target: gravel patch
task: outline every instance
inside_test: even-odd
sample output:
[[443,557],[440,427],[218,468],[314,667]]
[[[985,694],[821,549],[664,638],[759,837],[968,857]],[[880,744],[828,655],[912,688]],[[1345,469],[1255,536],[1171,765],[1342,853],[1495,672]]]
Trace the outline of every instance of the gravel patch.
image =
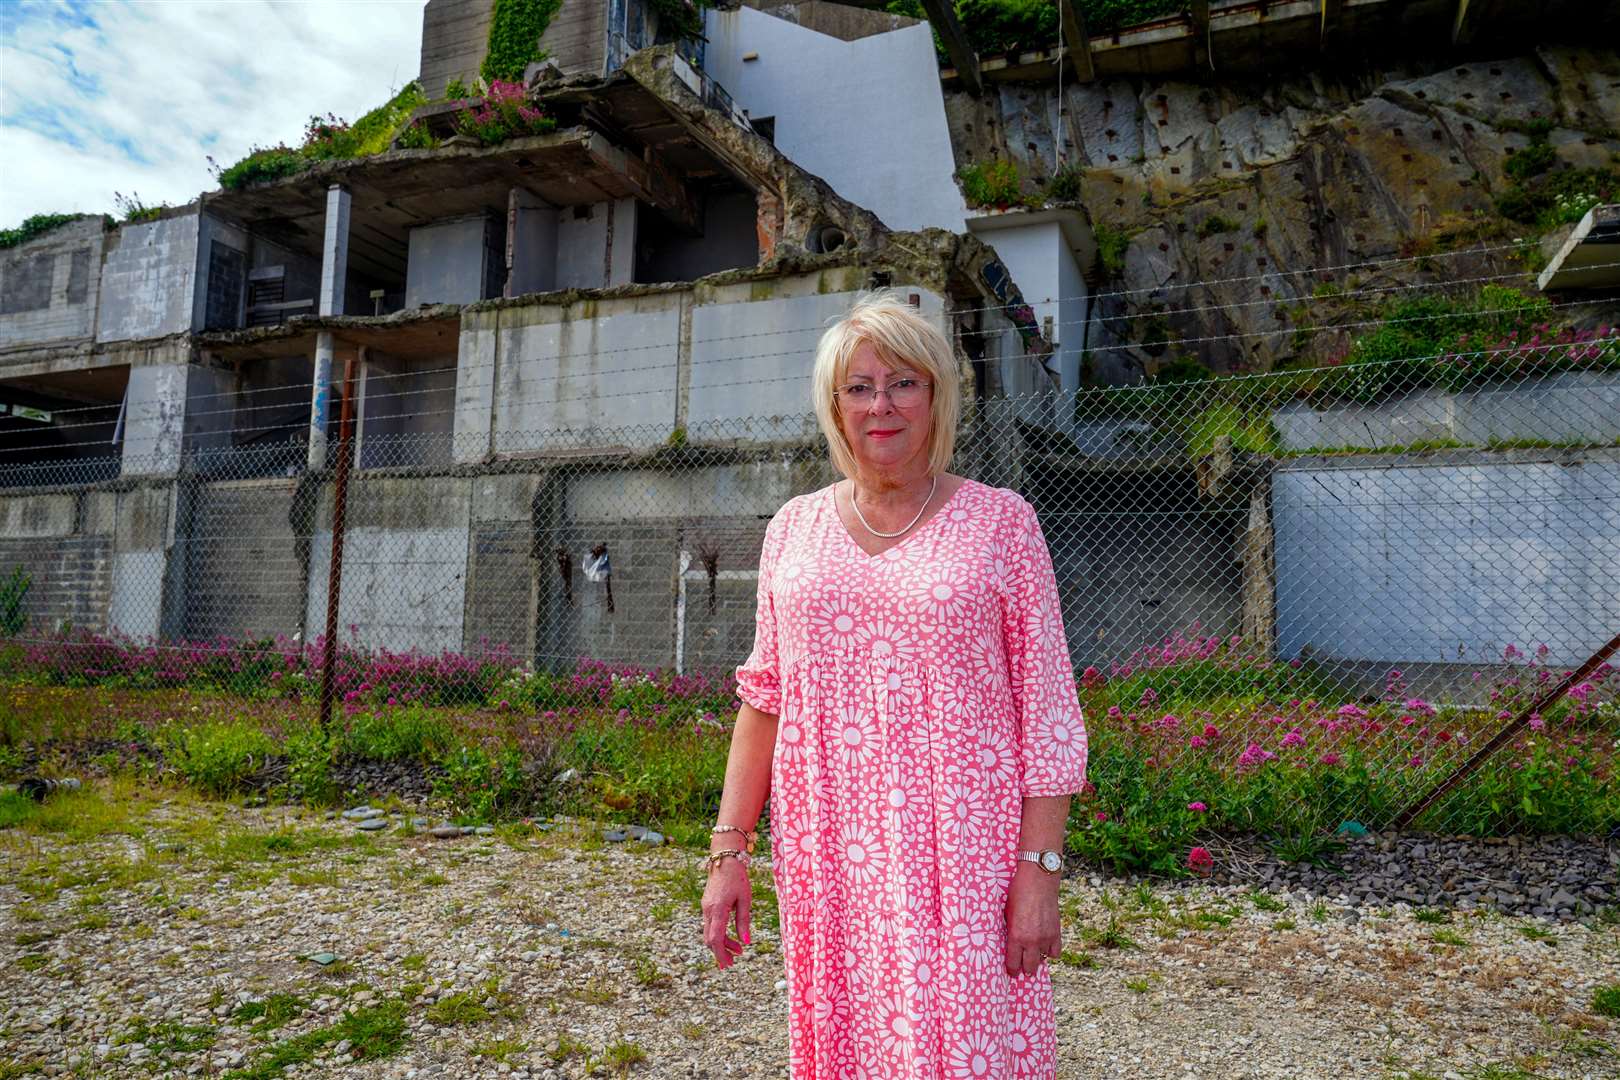
[[[521,1076],[783,1077],[786,1071],[785,1000],[765,872],[759,866],[755,945],[730,972],[717,972],[700,943],[695,902],[703,877],[690,853],[652,843],[604,842],[601,826],[568,823],[548,831],[516,827],[440,840],[410,825],[410,811],[391,810],[388,829],[360,832],[377,814],[346,818],[277,807],[247,809],[177,795],[146,807],[127,829],[80,841],[17,829],[0,832],[0,1076],[32,1063],[45,1074],[106,1077],[217,1076],[297,1056],[279,1075],[376,1077]],[[1438,908],[1428,900],[1361,899],[1354,888],[1314,889],[1294,880],[1135,884],[1081,873],[1063,884],[1066,957],[1054,965],[1061,1078],[1467,1076],[1614,1077],[1620,1022],[1593,1012],[1594,991],[1620,982],[1620,928],[1608,916],[1551,918]],[[1418,856],[1419,838],[1351,845],[1382,867],[1391,851],[1444,885],[1449,848]],[[1265,874],[1236,858],[1220,874]],[[1535,843],[1523,859],[1560,849]]]

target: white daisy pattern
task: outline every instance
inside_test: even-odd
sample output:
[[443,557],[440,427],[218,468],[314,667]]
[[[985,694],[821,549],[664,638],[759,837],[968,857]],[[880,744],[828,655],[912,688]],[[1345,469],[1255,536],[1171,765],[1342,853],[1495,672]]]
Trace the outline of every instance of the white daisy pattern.
[[789,501],[766,529],[760,562],[754,650],[737,671],[739,698],[778,719],[771,790],[772,866],[782,912],[782,948],[787,976],[791,1077],[980,1078],[995,1080],[1053,1080],[1056,1056],[1050,975],[1008,977],[1004,969],[1006,905],[1023,797],[1072,794],[1083,786],[1087,761],[1085,730],[1065,641],[1057,582],[1035,510],[1017,493],[967,480],[904,537],[876,557],[862,550],[839,517],[831,486]]

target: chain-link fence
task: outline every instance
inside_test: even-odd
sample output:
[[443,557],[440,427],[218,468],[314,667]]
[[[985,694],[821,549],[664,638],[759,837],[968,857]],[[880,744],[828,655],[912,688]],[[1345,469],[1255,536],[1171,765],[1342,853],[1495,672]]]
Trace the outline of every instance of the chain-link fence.
[[[955,471],[1024,494],[1037,509],[1053,556],[1070,648],[1090,731],[1092,784],[1076,811],[1076,831],[1106,845],[1141,821],[1175,818],[1184,828],[1381,827],[1510,723],[1523,729],[1418,823],[1439,830],[1605,832],[1620,824],[1615,758],[1620,716],[1608,663],[1540,710],[1530,704],[1620,632],[1620,337],[1571,333],[1558,340],[1231,378],[969,401]],[[274,724],[312,715],[323,682],[329,597],[337,596],[333,677],[339,721],[429,712],[485,734],[566,715],[712,727],[736,707],[729,673],[752,646],[757,561],[766,522],[787,499],[835,480],[812,415],[744,418],[690,426],[464,434],[357,429],[345,499],[340,584],[333,572],[336,468],[306,469],[301,445],[185,451],[175,467],[133,457],[0,467],[0,611],[9,681],[73,694],[190,692],[276,705]]]

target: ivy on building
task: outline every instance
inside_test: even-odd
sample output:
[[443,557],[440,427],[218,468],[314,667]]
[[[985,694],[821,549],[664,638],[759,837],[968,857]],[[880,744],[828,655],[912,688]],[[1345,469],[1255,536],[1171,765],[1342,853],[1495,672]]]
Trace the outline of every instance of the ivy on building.
[[545,58],[546,53],[539,46],[540,39],[561,6],[561,0],[495,0],[490,27],[487,51],[479,71],[486,82],[492,83],[497,80],[520,81],[529,64]]

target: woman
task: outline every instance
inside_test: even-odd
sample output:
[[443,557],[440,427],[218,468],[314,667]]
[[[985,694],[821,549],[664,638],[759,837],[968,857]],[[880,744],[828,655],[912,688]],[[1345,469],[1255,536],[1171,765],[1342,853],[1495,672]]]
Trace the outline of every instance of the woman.
[[861,301],[819,343],[813,378],[816,411],[843,481],[788,501],[767,527],[760,564],[755,647],[737,673],[742,706],[734,729],[703,904],[705,940],[723,969],[751,942],[747,853],[767,792],[772,799],[770,851],[777,888],[790,1008],[790,1061],[794,1080],[1052,1077],[1055,1073],[1054,1017],[1047,959],[1060,953],[1058,887],[1069,796],[1083,786],[1087,746],[1049,555],[1035,514],[1019,495],[947,473],[960,406],[956,365],[947,339],[912,307],[883,296]]

